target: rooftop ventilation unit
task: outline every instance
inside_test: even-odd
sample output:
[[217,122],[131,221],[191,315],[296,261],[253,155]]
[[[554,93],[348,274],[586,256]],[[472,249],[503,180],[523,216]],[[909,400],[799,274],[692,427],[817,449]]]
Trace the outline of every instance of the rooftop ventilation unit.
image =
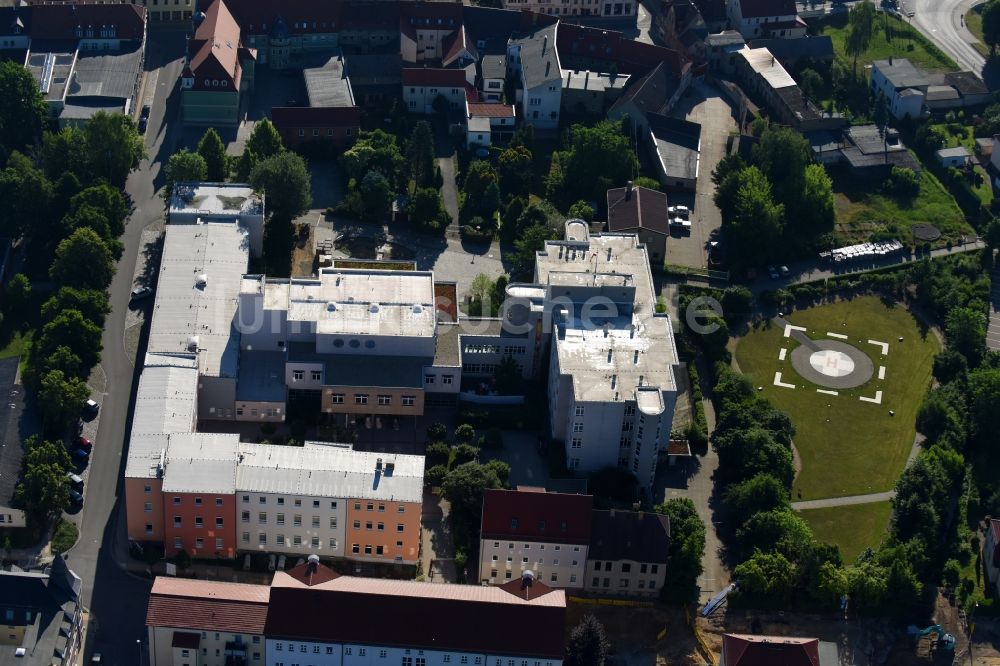
[[328,312],[332,312],[336,311],[336,304],[333,302],[328,302],[326,308]]
[[369,305],[369,312],[373,314],[378,313],[379,311],[379,304],[375,303],[373,303]]
[[198,350],[199,341],[199,337],[195,335],[196,336],[190,336],[187,341],[187,350],[193,352]]
[[196,281],[196,286],[203,287],[207,285],[208,280],[208,276],[206,273],[202,273],[197,276]]

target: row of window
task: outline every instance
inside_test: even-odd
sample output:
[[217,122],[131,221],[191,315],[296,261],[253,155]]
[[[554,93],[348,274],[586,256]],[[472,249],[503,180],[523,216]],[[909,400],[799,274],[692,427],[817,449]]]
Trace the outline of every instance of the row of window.
[[[539,530],[543,532],[545,531],[546,521],[540,519],[539,524]],[[507,550],[512,550],[515,546],[515,544],[511,542],[507,542]],[[524,543],[522,549],[527,550],[531,549],[531,544]],[[494,540],[493,544],[493,548],[500,548],[500,542]],[[554,545],[554,551],[561,551],[561,545]],[[580,546],[573,546],[573,552],[580,552]],[[539,550],[545,550],[545,544],[539,544]],[[561,522],[562,529],[565,529],[566,523]],[[512,521],[512,525],[517,525],[516,519]]]
[[[268,524],[268,515],[265,511],[258,514],[258,524]],[[321,521],[319,516],[311,516],[311,527],[318,529]],[[276,516],[276,524],[280,526],[285,524],[285,514],[279,512]],[[297,514],[293,516],[293,526],[298,527],[302,526],[302,516]],[[250,511],[243,511],[241,514],[241,522],[246,523],[250,523]],[[337,517],[329,517],[329,529],[334,530],[337,528]]]
[[463,363],[463,372],[477,374],[492,374],[496,372],[497,366],[496,364],[486,363],[482,364],[474,363]]
[[[293,535],[290,539],[286,539],[285,535],[277,534],[275,540],[277,545],[282,546],[289,545],[297,547],[301,547],[304,543],[303,538],[299,535]],[[310,538],[309,545],[315,549],[322,549],[322,539],[316,535]],[[264,533],[258,533],[258,545],[267,545],[267,535]],[[327,541],[329,549],[336,550],[338,546],[336,538],[329,538]],[[241,537],[242,543],[247,544],[250,542],[250,532],[242,532]]]
[[[602,579],[597,577],[593,577],[591,586],[597,588],[597,587],[610,588],[611,586],[611,579],[606,577]],[[625,589],[630,587],[630,580],[622,577],[619,581],[619,589]],[[647,582],[644,578],[637,581],[637,589],[647,589]],[[652,590],[656,588],[656,580],[648,580],[648,589]]]
[[[311,370],[311,381],[316,382],[322,381],[322,372],[318,370]],[[293,381],[300,381],[304,379],[304,370],[293,370]]]
[[[183,525],[181,516],[175,515],[173,519],[173,527],[177,528],[181,528]],[[194,519],[195,523],[195,527],[200,529],[204,527],[204,522],[202,516],[196,516]],[[221,517],[215,517],[215,524],[216,528],[224,528],[224,519]]]
[[[275,499],[277,506],[285,506],[286,497],[280,496]],[[243,494],[240,501],[244,504],[250,504],[250,494]],[[262,505],[267,504],[267,496],[262,495],[258,497],[258,503]],[[293,498],[293,505],[296,507],[301,507],[303,499],[299,498]],[[319,508],[321,500],[313,499],[311,502],[313,508]],[[338,501],[334,500],[330,502],[330,509],[333,510],[337,509],[338,505]]]
[[[385,526],[383,522],[377,522],[374,529],[377,531],[385,531]],[[373,521],[365,521],[365,531],[373,531]],[[353,523],[353,530],[361,530],[361,521],[355,520]],[[398,523],[396,526],[396,531],[400,533],[404,532],[405,528],[403,523]]]
[[[496,569],[491,569],[490,582],[493,583],[497,580],[498,572]],[[550,576],[549,582],[554,583],[559,582],[558,575],[557,573],[551,573]],[[504,580],[512,580],[512,572],[509,570],[504,573]],[[572,573],[569,577],[569,583],[577,583],[577,575]],[[538,572],[535,572],[537,576],[542,577]]]
[[[321,654],[321,646],[327,655],[334,655],[334,646],[326,646],[289,643],[274,642],[274,652]],[[407,649],[400,659],[400,666],[426,666],[427,660],[423,650],[416,651],[418,656],[411,656],[411,650]],[[518,660],[496,658],[492,666],[514,666],[518,665]],[[520,666],[542,666],[542,662],[536,661],[520,660]],[[350,646],[344,646],[343,651],[344,656],[353,656],[355,649]],[[475,666],[481,666],[484,662],[483,656],[474,656],[472,662]],[[460,664],[465,665],[470,663],[469,655],[458,655]],[[452,655],[448,653],[441,655],[442,663],[452,663]],[[357,647],[357,655],[362,657],[367,656],[367,647]],[[378,649],[378,657],[384,659],[388,657],[388,651],[384,649]],[[276,662],[275,666],[284,666],[284,662]],[[545,666],[552,666],[552,662],[545,662]],[[289,664],[289,666],[298,666],[298,664]]]
[[[655,575],[658,573],[659,564],[653,564],[649,565],[645,563],[639,563],[639,574],[645,574],[649,573]],[[602,571],[602,565],[605,572],[609,572],[613,571],[614,561],[596,561],[595,559],[594,564],[595,572]],[[621,573],[631,573],[631,563],[623,562],[620,567]]]
[[[536,565],[540,566],[544,564],[543,558],[539,557],[535,563]],[[559,566],[560,562],[558,558],[552,559],[552,566]],[[579,566],[579,560],[573,560],[570,561],[571,566]],[[522,557],[522,564],[529,564],[529,557]],[[512,557],[508,556],[506,559],[506,564],[511,565],[512,563]],[[498,562],[498,555],[492,555],[492,562]]]
[[[376,396],[378,406],[391,406],[393,403],[393,396],[382,394]],[[346,395],[342,393],[329,393],[330,404],[344,404]],[[354,402],[358,405],[365,405],[369,404],[369,394],[358,393],[354,395]],[[409,395],[403,395],[400,399],[401,405],[405,407],[411,407],[415,405],[415,396]]]
[[[177,550],[184,550],[184,540],[180,537],[174,537],[174,548]],[[224,550],[225,546],[224,538],[215,538],[215,550],[220,551]],[[195,550],[204,550],[204,539],[200,537],[195,539],[194,546]],[[152,525],[147,525],[147,531],[152,532]]]
[[[445,385],[449,385],[453,384],[454,379],[454,375],[446,374],[441,376],[442,381],[441,383]],[[432,374],[425,374],[425,385],[431,385],[435,384],[436,380],[436,375]]]

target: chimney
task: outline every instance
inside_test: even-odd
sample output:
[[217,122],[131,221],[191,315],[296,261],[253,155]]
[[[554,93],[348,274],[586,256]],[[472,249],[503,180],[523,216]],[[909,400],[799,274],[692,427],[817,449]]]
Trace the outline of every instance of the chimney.
[[382,469],[382,458],[377,458],[376,465],[376,470],[378,471]]

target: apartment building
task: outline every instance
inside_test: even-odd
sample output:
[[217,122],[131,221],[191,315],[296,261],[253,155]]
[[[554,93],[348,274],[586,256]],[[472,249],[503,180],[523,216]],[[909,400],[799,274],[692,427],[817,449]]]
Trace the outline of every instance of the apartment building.
[[559,56],[556,44],[558,23],[535,29],[519,37],[512,37],[508,44],[507,57],[508,68],[518,80],[517,100],[520,105],[520,117],[540,131],[558,128],[561,105],[562,77]]
[[435,102],[439,97],[445,100],[447,110],[456,111],[464,109],[466,98],[466,88],[469,84],[466,72],[461,69],[424,68],[403,68],[401,73],[402,97],[406,107],[411,113],[430,114],[436,113]]
[[652,513],[614,510],[594,510],[591,515],[591,542],[584,580],[586,592],[606,596],[657,597],[666,580],[670,539],[670,522],[667,516]]
[[555,588],[583,588],[583,578],[590,540],[592,496],[545,492],[545,488],[528,488],[522,486],[515,490],[487,490],[484,495],[482,513],[479,574],[480,582],[501,585],[512,580],[520,580],[526,572],[531,572],[537,580]]
[[413,564],[419,559],[424,462],[422,456],[386,454],[354,451],[350,446],[307,442],[304,447],[276,447],[242,443],[240,449],[236,486],[238,500],[239,550],[284,553],[295,555],[319,554],[324,557],[344,557],[359,561],[382,561]]
[[620,18],[627,17],[636,17],[638,4],[636,0],[611,1],[607,0],[504,0],[503,5],[505,9],[528,11],[555,16],[574,16]]
[[657,312],[647,249],[634,234],[591,234],[585,222],[571,220],[566,223],[565,241],[548,241],[537,255],[533,285],[511,284],[507,296],[522,302],[533,317],[544,317],[551,332],[548,402],[552,437],[564,442],[569,469],[590,472],[614,465],[630,471],[647,487],[654,481],[658,449],[665,447],[670,433],[677,388],[674,373],[678,358],[668,315]]
[[798,17],[794,0],[727,0],[727,14],[730,26],[741,33],[746,40],[759,37],[787,38],[800,38],[806,36],[807,24]]
[[264,635],[270,592],[269,586],[168,577],[157,577],[151,591],[146,616],[148,656],[150,666],[230,666],[236,664],[247,666],[265,666]]
[[[530,579],[513,581],[505,586],[489,588],[343,576],[318,563],[312,555],[309,562],[285,572],[276,572],[270,586],[158,578],[153,587],[146,616],[150,666],[222,666],[229,663],[318,666],[422,665],[515,666],[562,666],[566,608],[565,593]],[[531,627],[531,631],[482,631],[484,627]]]

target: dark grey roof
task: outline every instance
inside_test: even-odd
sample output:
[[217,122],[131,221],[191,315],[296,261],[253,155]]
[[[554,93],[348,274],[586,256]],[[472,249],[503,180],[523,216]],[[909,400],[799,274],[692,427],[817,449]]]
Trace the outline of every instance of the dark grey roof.
[[[61,556],[56,555],[49,573],[0,571],[0,614],[5,615],[11,610],[14,620],[4,619],[5,624],[25,627],[24,637],[20,645],[4,645],[0,652],[0,666],[50,666],[54,663],[59,663],[68,650],[74,621],[79,611],[77,600],[79,580],[66,566]],[[15,656],[16,647],[23,647],[27,653],[23,656]]]
[[6,396],[6,401],[15,407],[4,410],[4,414],[0,417],[0,505],[6,505],[11,501],[20,471],[23,454],[19,425],[24,406],[23,398],[24,394],[23,388],[15,383],[19,360],[18,356],[0,360],[0,391]]
[[908,59],[902,58],[895,58],[891,60],[877,60],[872,63],[896,89],[911,87],[920,88],[931,84],[931,80],[926,74],[916,69]]
[[142,66],[142,49],[136,48],[129,51],[80,51],[67,92],[67,98],[83,98],[94,99],[125,100],[133,95]]
[[886,151],[905,151],[906,147],[899,139],[897,131],[888,128],[885,141],[876,124],[850,126],[846,132],[847,139],[863,154],[880,154]]
[[365,87],[398,87],[401,82],[402,60],[400,54],[350,54],[345,56],[345,65],[352,87],[356,90]]
[[766,39],[755,39],[750,41],[751,48],[767,48],[781,63],[792,62],[803,58],[820,59],[832,59],[834,54],[833,46],[831,37],[827,35],[820,35],[795,39],[782,39],[778,38]]
[[588,558],[594,560],[632,560],[641,562],[666,564],[670,541],[670,525],[668,516],[653,513],[613,510],[593,510],[592,515],[591,540]]
[[658,114],[648,114],[649,131],[656,146],[659,159],[668,178],[696,179],[698,172],[701,126],[697,123]]
[[557,25],[552,25],[537,30],[529,35],[512,40],[520,45],[520,59],[525,84],[528,89],[532,89],[554,80],[561,87],[561,70],[556,45],[556,33]]
[[284,378],[286,357],[284,351],[268,351],[246,350],[241,353],[237,382],[236,395],[236,401],[271,402],[284,402],[286,398],[286,387]]
[[338,54],[329,57],[320,65],[303,69],[303,75],[310,107],[335,107],[354,106],[354,100],[349,80],[345,72],[343,55]]
[[418,389],[423,387],[423,368],[434,363],[432,358],[422,357],[355,356],[348,354],[320,354],[315,351],[315,344],[297,342],[288,344],[288,360],[293,361],[322,363],[324,367],[324,386],[358,386],[358,379],[364,377],[364,386],[391,388],[411,388]]
[[467,35],[467,42],[474,46],[477,52],[482,56],[490,54],[495,55],[506,54],[508,38],[519,29],[521,18],[519,11],[476,6],[464,6],[462,14],[463,22]]
[[504,79],[506,75],[507,59],[505,54],[491,54],[483,56],[482,60],[480,64],[482,78],[487,79]]
[[946,73],[944,78],[946,83],[954,87],[962,96],[971,95],[985,95],[990,93],[989,89],[980,77],[969,71],[963,71],[959,72]]
[[671,70],[665,62],[661,62],[644,76],[631,80],[621,96],[612,107],[609,115],[613,115],[616,109],[620,109],[630,102],[643,113],[662,113],[668,101],[672,98],[680,83],[679,77]]
[[460,324],[456,323],[445,323],[439,321],[437,327],[437,334],[435,340],[435,351],[434,366],[456,367],[461,364],[461,358],[459,348],[459,338]]

